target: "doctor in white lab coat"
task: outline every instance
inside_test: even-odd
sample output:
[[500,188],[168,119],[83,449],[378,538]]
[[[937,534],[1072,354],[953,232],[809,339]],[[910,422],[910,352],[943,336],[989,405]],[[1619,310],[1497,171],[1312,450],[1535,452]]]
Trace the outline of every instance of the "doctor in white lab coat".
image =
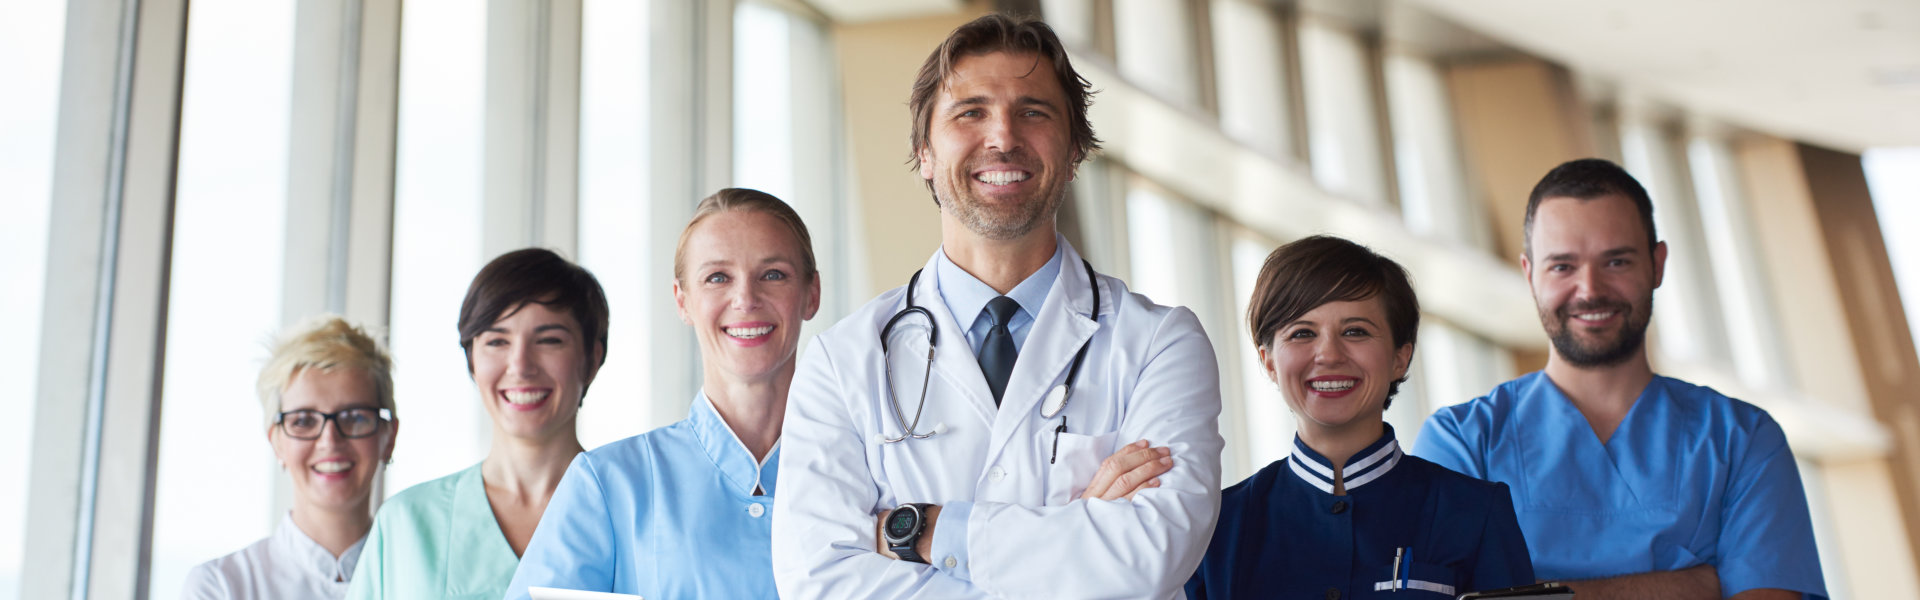
[[[1086,89],[1045,25],[991,14],[960,28],[930,57],[914,93],[915,157],[940,209],[943,242],[913,284],[913,304],[928,311],[939,334],[928,367],[929,320],[913,314],[894,327],[883,355],[880,331],[906,304],[907,286],[888,291],[814,339],[792,383],[781,445],[781,493],[773,512],[773,568],[782,598],[1177,597],[1205,550],[1219,509],[1219,382],[1215,355],[1196,317],[1185,308],[1158,306],[1112,277],[1095,275],[1055,228],[1054,217],[1076,165],[1097,143],[1085,121]],[[921,502],[924,529],[909,545],[919,561],[899,559],[878,531],[889,510]],[[1010,336],[1018,356],[996,387],[981,356]],[[1086,355],[1064,409],[1047,418],[1049,392],[1064,384],[1083,344]],[[1010,298],[1019,305],[1011,318],[984,307]],[[911,433],[932,436],[891,442],[917,421]],[[893,364],[891,399],[885,366]]]

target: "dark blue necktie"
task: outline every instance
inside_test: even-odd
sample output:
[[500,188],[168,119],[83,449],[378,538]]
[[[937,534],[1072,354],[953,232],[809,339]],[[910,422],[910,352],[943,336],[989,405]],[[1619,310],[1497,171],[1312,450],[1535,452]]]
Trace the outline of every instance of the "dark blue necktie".
[[999,296],[989,302],[985,308],[991,320],[991,326],[983,340],[978,357],[980,367],[986,379],[996,405],[1000,403],[1016,360],[1018,351],[1008,327],[1013,317],[1021,307],[1016,301],[1006,296]]

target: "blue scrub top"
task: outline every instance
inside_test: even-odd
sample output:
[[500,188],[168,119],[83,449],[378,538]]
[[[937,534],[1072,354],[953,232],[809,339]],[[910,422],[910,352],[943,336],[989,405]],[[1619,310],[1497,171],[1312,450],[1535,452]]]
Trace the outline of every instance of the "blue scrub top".
[[[1272,463],[1248,479],[1223,491],[1220,517],[1204,560],[1185,587],[1189,598],[1387,598],[1409,600],[1452,598],[1461,593],[1534,583],[1533,570],[1504,485],[1472,479],[1401,452],[1390,424],[1378,441],[1353,456],[1343,474],[1346,496],[1333,495],[1331,462],[1296,438],[1291,457]],[[1395,571],[1396,549],[1402,558]]]
[[1754,588],[1779,588],[1824,598],[1825,590],[1805,497],[1794,459],[1780,427],[1765,411],[1700,386],[1657,375],[1635,402],[1610,439],[1603,445],[1581,413],[1542,371],[1499,385],[1490,395],[1437,411],[1426,423],[1412,452],[1465,474],[1508,484],[1538,571],[1544,579],[1577,580],[1714,565],[1725,597]]
[[779,446],[757,463],[703,395],[696,399],[686,420],[577,455],[552,497],[506,593],[507,600],[527,600],[531,586],[636,594],[652,600],[691,598],[777,598],[771,567],[771,525]]

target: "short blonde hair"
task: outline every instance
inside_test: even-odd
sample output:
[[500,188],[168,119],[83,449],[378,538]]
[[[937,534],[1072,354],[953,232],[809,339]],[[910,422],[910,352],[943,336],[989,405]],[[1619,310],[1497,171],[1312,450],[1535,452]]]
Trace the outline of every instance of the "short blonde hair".
[[378,406],[387,409],[398,419],[393,393],[392,360],[385,347],[364,329],[338,316],[322,315],[290,328],[272,343],[270,357],[258,377],[257,391],[269,427],[280,412],[283,393],[301,371],[308,369],[328,371],[344,368],[356,369],[366,374],[374,385]]

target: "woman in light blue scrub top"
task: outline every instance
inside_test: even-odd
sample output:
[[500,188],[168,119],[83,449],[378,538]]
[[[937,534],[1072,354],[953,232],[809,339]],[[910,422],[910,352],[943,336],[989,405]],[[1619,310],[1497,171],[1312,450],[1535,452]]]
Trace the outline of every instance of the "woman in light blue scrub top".
[[725,189],[703,200],[678,242],[672,293],[680,316],[697,333],[703,366],[703,390],[693,400],[687,420],[583,453],[573,461],[547,509],[507,592],[508,600],[527,600],[530,586],[636,594],[651,600],[686,598],[776,598],[770,560],[772,504],[776,488],[779,440],[789,386],[794,374],[801,327],[819,308],[820,285],[809,235],[798,215],[782,200],[755,190]]
[[491,446],[485,459],[470,468],[411,487],[388,500],[377,513],[348,597],[356,600],[433,598],[498,600],[503,594],[549,500],[569,464],[583,450],[576,434],[576,419],[588,387],[605,358],[609,305],[594,275],[546,249],[523,249],[502,255],[485,266],[472,281],[457,323],[478,399],[492,420]]

